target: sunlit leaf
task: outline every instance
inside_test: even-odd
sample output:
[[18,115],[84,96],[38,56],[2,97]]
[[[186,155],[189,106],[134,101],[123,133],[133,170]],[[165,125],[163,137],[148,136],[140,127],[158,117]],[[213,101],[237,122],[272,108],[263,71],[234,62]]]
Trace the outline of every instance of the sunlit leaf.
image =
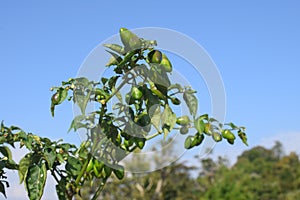
[[113,88],[115,88],[116,83],[118,79],[120,76],[113,76],[109,79],[108,84],[111,91]]
[[44,156],[45,159],[50,169],[52,169],[52,167],[56,159],[56,153],[54,149],[49,147],[50,148],[45,149]]
[[68,94],[68,90],[64,89],[61,89],[60,91],[59,89],[60,99],[58,103],[59,104],[60,104],[67,98]]
[[170,85],[170,81],[168,76],[166,72],[157,65],[153,64],[151,64],[151,66],[149,74],[149,78],[153,81],[155,85],[159,85],[163,86],[167,89]]
[[66,169],[66,170],[72,174],[72,176],[77,176],[79,174],[82,167],[82,164],[81,163],[77,158],[69,156],[67,160]]
[[114,65],[118,65],[122,60],[122,58],[118,55],[110,51],[106,51],[112,55],[107,64],[105,65],[108,67]]
[[20,184],[23,182],[26,176],[29,166],[31,163],[31,154],[28,154],[26,155],[20,160],[19,165],[18,176],[19,174],[19,180]]
[[190,114],[194,117],[196,116],[198,108],[198,101],[196,97],[193,93],[188,92],[184,92],[183,97],[183,98],[185,101],[189,109]]
[[152,106],[150,110],[149,109],[149,113],[151,120],[151,122],[156,129],[158,130],[160,129],[161,113],[160,109],[160,105],[155,105],[157,106]]
[[75,131],[76,131],[83,126],[80,125],[82,125],[81,121],[85,119],[85,115],[79,115],[77,116],[73,119],[69,128],[68,131],[69,133],[73,128],[74,130]]
[[176,115],[171,109],[167,103],[165,106],[165,108],[162,114],[161,118],[163,131],[164,131],[164,137],[166,137],[169,132],[173,129],[175,124],[176,124],[176,119],[177,121]]
[[238,135],[244,144],[248,146],[247,139],[247,137],[245,133],[241,131],[238,131]]
[[194,122],[194,126],[196,130],[197,130],[199,134],[202,134],[205,128],[205,124],[203,120],[202,121],[201,116],[197,118]]
[[62,179],[61,177],[61,179],[56,186],[56,192],[59,200],[67,200],[68,198],[68,196],[66,190],[66,184],[67,184],[65,179],[67,179],[63,177]]
[[36,164],[29,167],[26,177],[26,191],[27,189],[29,199],[34,200],[40,200],[43,194],[44,188],[46,181],[47,175],[46,164],[43,162],[39,163],[41,164]]
[[93,85],[92,83],[87,80],[89,79],[83,78],[77,78],[75,84],[75,88],[76,88],[73,93],[74,93],[74,97],[73,98],[74,102],[78,105],[80,109],[82,114],[85,114],[85,110],[88,103],[90,99],[91,94],[93,89]]
[[4,156],[8,158],[8,160],[11,160],[12,158],[12,154],[10,149],[6,146],[0,146],[0,153]]
[[124,175],[124,171],[125,171],[123,166],[119,165],[114,165],[113,167],[113,171],[116,176],[119,180],[123,179]]
[[124,46],[123,48],[121,45],[115,44],[104,44],[102,45],[112,50],[121,55],[123,55],[125,52]]

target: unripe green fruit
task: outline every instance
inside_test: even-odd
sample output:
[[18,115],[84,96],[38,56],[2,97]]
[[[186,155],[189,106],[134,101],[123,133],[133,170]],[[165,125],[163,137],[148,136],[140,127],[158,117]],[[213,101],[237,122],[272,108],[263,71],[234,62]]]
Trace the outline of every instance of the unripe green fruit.
[[234,140],[235,139],[235,135],[229,130],[223,130],[222,133],[222,137],[229,140]]
[[193,147],[192,144],[194,140],[194,137],[192,136],[188,136],[185,141],[184,147],[187,149],[189,149]]
[[172,103],[175,105],[180,105],[181,101],[177,98],[171,98]]
[[178,117],[176,121],[177,124],[180,125],[185,125],[189,124],[190,120],[188,116],[186,115],[184,116]]
[[172,72],[172,65],[170,61],[165,54],[162,54],[162,59],[160,63],[160,64],[164,69],[166,72]]
[[107,178],[111,175],[112,171],[112,170],[109,166],[105,165],[104,166],[104,170],[102,171],[102,175],[106,178]]
[[212,134],[212,138],[213,136],[214,141],[219,142],[222,140],[222,136],[217,132],[213,132]]
[[189,128],[185,126],[182,126],[180,129],[180,133],[183,135],[187,134],[189,130]]
[[130,97],[132,96],[130,95],[132,94],[128,93],[125,95],[125,99],[126,103],[130,105],[134,103],[134,99]]
[[117,146],[121,145],[122,141],[121,135],[119,134],[118,134],[115,139],[115,145]]
[[60,94],[61,93],[57,92],[56,93],[52,95],[51,100],[53,104],[54,105],[58,105],[60,101],[60,97],[61,99]]
[[132,144],[131,140],[132,142],[131,138],[126,139],[125,137],[124,144],[124,145],[126,148],[127,150],[131,145],[132,147],[133,142]]
[[234,139],[227,139],[228,143],[232,145],[234,144]]
[[143,148],[145,144],[145,138],[135,138],[135,142],[136,146],[140,149],[144,149]]
[[194,140],[192,142],[192,147],[200,145],[204,139],[204,134],[198,135],[197,133],[194,137]]
[[86,169],[86,172],[90,172],[93,168],[94,164],[93,163],[93,159],[90,159],[90,160]]
[[206,123],[204,129],[204,131],[203,131],[205,134],[210,136],[211,134],[212,136],[211,125],[212,124]]
[[162,59],[162,53],[158,50],[152,50],[152,51],[148,53],[148,59],[150,63],[157,63],[157,64],[161,63]]
[[123,179],[124,175],[124,167],[120,165],[116,165],[118,166],[114,166],[113,171],[116,176],[119,180]]
[[96,177],[99,178],[102,176],[102,172],[101,174],[102,168],[104,166],[100,166],[100,164],[98,160],[97,159],[93,159],[93,171]]
[[151,119],[147,113],[145,112],[141,113],[138,117],[137,122],[140,126],[146,126],[150,124],[151,120]]
[[135,100],[140,100],[141,99],[143,95],[142,91],[138,88],[134,86],[133,85],[131,92],[131,97]]

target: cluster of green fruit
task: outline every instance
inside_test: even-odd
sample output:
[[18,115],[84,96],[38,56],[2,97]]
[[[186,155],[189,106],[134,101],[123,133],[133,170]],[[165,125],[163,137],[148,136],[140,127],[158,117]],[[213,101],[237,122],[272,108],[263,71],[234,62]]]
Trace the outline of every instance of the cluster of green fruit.
[[116,176],[118,179],[122,179],[124,176],[124,167],[120,165],[115,165],[111,167],[107,165],[103,162],[98,160],[98,159],[94,157],[92,158],[91,158],[86,168],[86,174],[89,174],[96,177],[97,178],[107,178],[111,175],[112,171]]
[[[231,130],[227,129],[221,129],[222,125],[220,124],[214,124],[215,120],[212,118],[209,119],[207,115],[203,115],[194,120],[194,127],[197,131],[195,135],[193,136],[187,136],[186,140],[185,141],[185,148],[188,149],[192,148],[201,144],[203,141],[205,137],[204,135],[211,136],[215,142],[220,142],[223,138],[226,139],[229,144],[234,144],[234,142],[236,138],[234,134]],[[189,117],[185,115],[185,116],[178,117],[176,123],[181,126],[180,131],[180,133],[184,135],[188,133],[191,126],[191,121]],[[243,129],[243,127],[237,127],[232,124],[231,125],[232,130],[238,130],[238,133],[240,137],[245,139],[245,136],[240,129]]]

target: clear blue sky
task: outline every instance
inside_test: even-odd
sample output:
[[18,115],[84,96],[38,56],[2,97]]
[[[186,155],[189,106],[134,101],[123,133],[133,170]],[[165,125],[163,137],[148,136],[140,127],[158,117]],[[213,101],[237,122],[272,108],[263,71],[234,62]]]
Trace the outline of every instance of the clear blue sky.
[[[66,134],[72,115],[71,104],[65,104],[59,107],[55,118],[51,118],[49,110],[51,92],[49,88],[54,85],[59,85],[61,81],[75,76],[80,65],[91,50],[103,40],[118,32],[119,27],[126,27],[130,29],[144,27],[160,27],[173,29],[183,33],[194,39],[206,49],[218,67],[223,79],[226,90],[227,102],[227,109],[226,120],[235,122],[246,126],[250,145],[265,144],[274,139],[284,138],[291,151],[299,141],[300,83],[299,75],[300,71],[300,42],[300,1],[257,1],[188,1],[184,2],[166,1],[70,1],[8,1],[0,0],[0,60],[1,74],[0,85],[1,89],[0,120],[4,120],[7,125],[13,124],[18,125],[29,131],[55,139],[60,137],[75,143],[79,139],[71,134]],[[237,153],[243,149],[241,144],[234,148]],[[228,146],[221,146],[229,150]]]

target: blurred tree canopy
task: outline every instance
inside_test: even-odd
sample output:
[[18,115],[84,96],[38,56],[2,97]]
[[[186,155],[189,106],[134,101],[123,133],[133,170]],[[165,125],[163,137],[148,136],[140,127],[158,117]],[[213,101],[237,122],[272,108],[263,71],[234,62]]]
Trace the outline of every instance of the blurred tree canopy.
[[[146,174],[140,174],[128,173],[126,178],[121,181],[114,177],[111,178],[99,199],[107,200],[112,199],[139,200],[183,200],[187,199],[194,200],[229,200],[233,199],[238,200],[271,200],[291,200],[300,199],[300,166],[299,157],[294,151],[286,155],[280,142],[276,142],[274,146],[270,149],[260,146],[255,147],[242,153],[238,158],[235,164],[230,167],[228,159],[221,157],[214,159],[210,157],[203,159],[197,159],[196,166],[191,166],[184,162],[178,162],[174,163],[170,166],[154,172]],[[94,181],[93,185],[87,185],[82,194],[82,199],[89,199],[89,194],[92,194],[98,183]],[[148,165],[147,161],[133,160],[131,164],[144,165]],[[200,162],[198,166],[197,162]]]

